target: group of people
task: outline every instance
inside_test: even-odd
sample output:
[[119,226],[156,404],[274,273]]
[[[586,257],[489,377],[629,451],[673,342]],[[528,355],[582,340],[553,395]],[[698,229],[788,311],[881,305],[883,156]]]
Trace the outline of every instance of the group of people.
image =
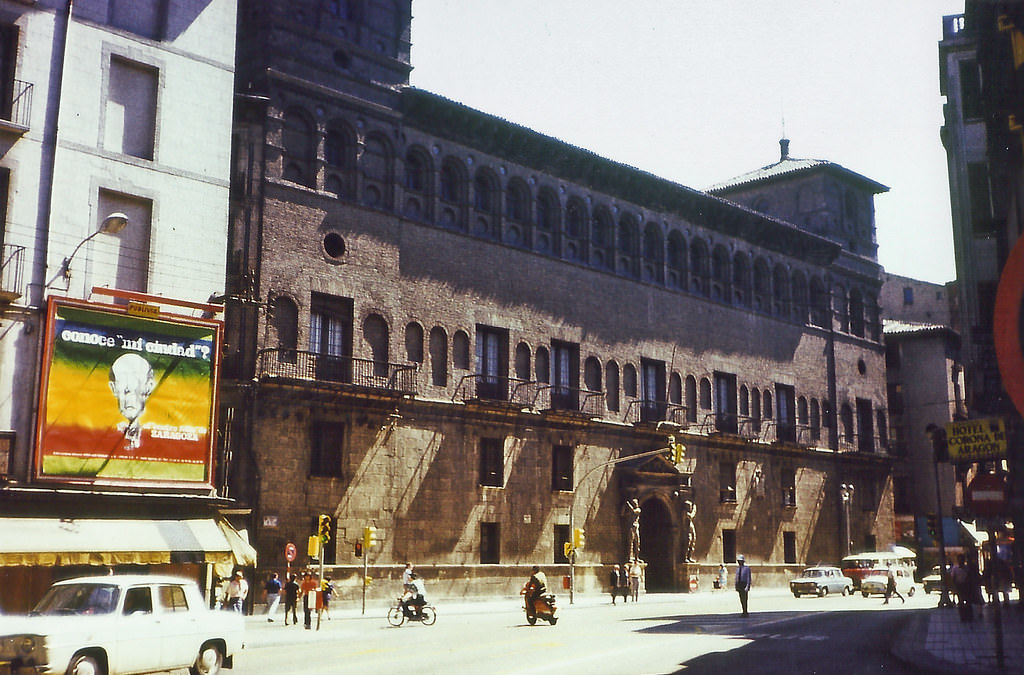
[[624,563],[613,567],[610,576],[610,586],[613,606],[618,596],[622,596],[625,603],[631,598],[634,602],[638,601],[640,587],[644,571],[643,561],[634,558],[628,565]]
[[278,573],[272,571],[264,585],[267,622],[273,622],[283,594],[285,604],[284,615],[284,625],[289,625],[289,615],[293,626],[298,624],[297,616],[298,598],[302,598],[303,603],[304,625],[305,629],[311,629],[313,610],[319,610],[326,619],[330,619],[329,607],[334,588],[331,578],[326,574],[322,582],[316,572],[290,573],[286,582],[282,584]]

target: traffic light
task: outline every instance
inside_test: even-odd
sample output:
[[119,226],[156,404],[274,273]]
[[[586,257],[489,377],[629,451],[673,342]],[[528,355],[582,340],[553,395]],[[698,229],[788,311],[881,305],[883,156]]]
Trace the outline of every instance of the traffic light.
[[927,530],[928,534],[932,539],[936,539],[938,536],[938,519],[935,513],[928,513],[926,519],[927,517]]
[[573,551],[573,546],[572,542],[567,541],[563,543],[564,555],[567,559],[572,555]]
[[377,528],[373,526],[365,526],[363,532],[363,547],[368,553],[369,549],[377,545]]
[[320,545],[321,543],[319,537],[315,535],[311,535],[308,539],[307,548],[307,553],[310,558],[319,559],[320,553]]
[[573,539],[572,543],[573,549],[579,550],[585,548],[585,532],[583,528],[574,528],[573,533]]
[[321,543],[326,544],[328,543],[330,539],[331,519],[329,515],[325,514],[320,514],[318,518],[318,535]]
[[354,552],[355,557],[362,557],[363,553],[363,546],[362,542],[356,542]]
[[677,465],[681,463],[684,457],[685,453],[685,446],[681,443],[672,443],[672,459],[673,463]]

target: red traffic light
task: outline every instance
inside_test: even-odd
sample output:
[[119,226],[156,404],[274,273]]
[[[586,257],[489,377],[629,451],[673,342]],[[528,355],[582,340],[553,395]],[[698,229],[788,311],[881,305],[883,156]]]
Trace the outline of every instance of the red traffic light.
[[355,542],[355,557],[362,557],[363,551],[363,547],[362,542]]

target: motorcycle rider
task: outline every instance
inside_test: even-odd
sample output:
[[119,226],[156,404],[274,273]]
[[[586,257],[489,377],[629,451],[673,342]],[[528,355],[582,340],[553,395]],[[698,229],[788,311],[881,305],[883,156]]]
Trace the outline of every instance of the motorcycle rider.
[[532,608],[534,600],[540,597],[547,592],[546,583],[546,575],[540,570],[539,566],[535,565],[532,568],[532,574],[527,583],[527,590],[526,597],[528,606]]
[[406,617],[413,618],[418,618],[421,614],[420,610],[426,603],[423,583],[415,573],[411,573],[401,602],[402,610]]

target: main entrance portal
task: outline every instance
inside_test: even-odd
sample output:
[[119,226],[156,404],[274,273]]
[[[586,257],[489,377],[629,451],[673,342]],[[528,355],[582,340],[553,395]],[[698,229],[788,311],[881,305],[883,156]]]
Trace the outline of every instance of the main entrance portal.
[[673,553],[673,532],[671,515],[665,504],[659,499],[649,499],[641,504],[640,527],[641,557],[647,564],[645,574],[645,587],[647,592],[676,592],[674,576]]

